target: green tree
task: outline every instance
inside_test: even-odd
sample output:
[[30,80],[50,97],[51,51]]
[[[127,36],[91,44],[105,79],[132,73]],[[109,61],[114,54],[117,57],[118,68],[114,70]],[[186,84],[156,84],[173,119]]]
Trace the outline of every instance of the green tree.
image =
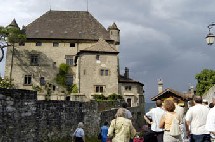
[[7,78],[4,79],[0,77],[0,88],[7,88],[8,89],[15,88],[14,84],[10,83],[10,80]]
[[215,83],[215,71],[210,69],[206,69],[202,70],[199,74],[196,74],[195,79],[197,79],[196,92],[197,95],[201,95],[201,96],[212,87]]
[[[16,23],[15,18],[12,25],[11,23],[10,25],[6,27],[0,26],[0,40],[4,40],[6,44],[3,44],[5,45],[0,47],[3,48],[7,47],[12,46],[12,54],[10,72],[10,76],[9,79],[11,84],[12,78],[13,61],[15,45],[15,43],[21,43],[25,42],[26,38],[26,35],[24,30],[25,29],[21,30],[20,29]],[[4,57],[4,52],[3,55]]]

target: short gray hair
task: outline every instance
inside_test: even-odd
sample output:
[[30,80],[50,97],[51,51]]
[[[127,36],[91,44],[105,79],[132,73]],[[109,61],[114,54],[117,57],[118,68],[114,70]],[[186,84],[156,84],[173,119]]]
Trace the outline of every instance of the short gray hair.
[[83,122],[79,122],[78,124],[78,128],[83,128],[84,126]]

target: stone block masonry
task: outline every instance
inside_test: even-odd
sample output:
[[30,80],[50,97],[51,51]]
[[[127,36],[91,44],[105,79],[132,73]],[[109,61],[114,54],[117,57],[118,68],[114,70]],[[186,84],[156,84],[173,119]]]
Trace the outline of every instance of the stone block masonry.
[[[110,121],[113,117],[117,109],[105,111],[99,111],[99,104],[95,101],[87,102],[69,101],[65,100],[59,101],[37,101],[37,92],[33,91],[16,89],[4,89],[0,88],[0,141],[5,142],[25,142],[23,141],[32,142],[51,141],[65,137],[68,137],[76,129],[78,122],[82,121],[85,125],[84,129],[87,136],[94,136],[98,134],[101,124],[105,121]],[[138,115],[138,121],[136,117],[140,110],[139,108],[131,108],[134,116],[134,122],[138,122],[138,124],[141,119]]]

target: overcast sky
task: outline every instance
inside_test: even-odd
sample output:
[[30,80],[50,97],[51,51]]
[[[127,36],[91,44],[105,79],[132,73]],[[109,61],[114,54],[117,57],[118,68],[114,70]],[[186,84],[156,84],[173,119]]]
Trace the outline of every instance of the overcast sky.
[[[114,22],[115,22],[120,30],[121,37],[120,52],[120,68],[122,75],[126,66],[130,69],[130,77],[145,84],[145,92],[146,100],[149,100],[153,96],[157,95],[157,83],[158,79],[162,79],[164,83],[164,88],[171,88],[178,91],[187,91],[190,85],[196,86],[195,74],[199,73],[204,69],[215,69],[215,45],[207,46],[205,42],[205,37],[208,33],[207,27],[210,23],[215,22],[215,1],[209,0],[88,0],[88,9],[91,14],[106,28]],[[0,26],[7,26],[15,18],[19,26],[27,25],[46,12],[51,8],[52,10],[73,11],[87,11],[87,0],[5,0],[4,2],[0,2]],[[3,76],[4,64],[0,62],[0,71]],[[211,30],[215,33],[215,28]]]

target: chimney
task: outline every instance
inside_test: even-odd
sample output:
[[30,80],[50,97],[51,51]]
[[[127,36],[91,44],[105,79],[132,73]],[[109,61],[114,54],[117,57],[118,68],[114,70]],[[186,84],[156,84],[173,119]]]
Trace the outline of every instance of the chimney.
[[126,67],[125,66],[125,70],[124,77],[127,79],[129,79],[129,69]]
[[158,79],[158,94],[162,92],[163,90],[163,82],[161,78],[159,81]]

